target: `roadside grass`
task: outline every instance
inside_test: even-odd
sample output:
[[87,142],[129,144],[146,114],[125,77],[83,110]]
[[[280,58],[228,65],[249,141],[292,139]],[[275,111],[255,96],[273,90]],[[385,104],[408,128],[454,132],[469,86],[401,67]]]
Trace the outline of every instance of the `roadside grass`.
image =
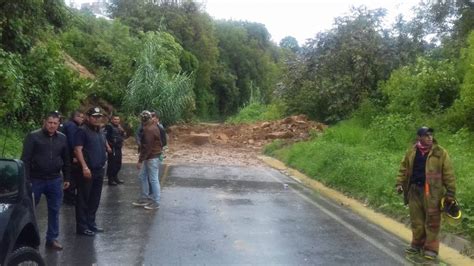
[[[380,127],[369,127],[361,125],[355,118],[331,127],[320,137],[316,136],[311,140],[294,144],[289,146],[280,140],[265,146],[264,153],[282,160],[288,165],[305,173],[310,177],[363,202],[374,209],[408,224],[408,210],[403,204],[403,198],[394,191],[395,181],[401,159],[413,140],[414,134],[403,127],[398,127],[392,131],[384,134]],[[457,179],[457,198],[461,205],[463,216],[461,226],[454,227],[444,223],[446,231],[474,239],[474,205],[474,183],[472,179],[474,167],[473,152],[474,137],[468,132],[462,130],[454,135],[446,132],[437,132],[435,136],[439,143],[448,150],[453,162]]]
[[274,103],[267,105],[255,102],[248,105],[241,109],[238,114],[232,116],[226,120],[226,123],[238,124],[245,123],[250,123],[262,121],[270,121],[277,120],[283,118],[284,114],[284,109],[283,105],[278,103]]

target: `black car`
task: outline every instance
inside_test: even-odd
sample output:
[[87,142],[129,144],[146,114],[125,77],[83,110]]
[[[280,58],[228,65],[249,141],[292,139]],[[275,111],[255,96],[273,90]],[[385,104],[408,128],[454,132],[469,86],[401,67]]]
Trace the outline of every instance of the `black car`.
[[0,242],[0,265],[18,265],[22,264],[29,265],[45,265],[45,264],[38,250],[40,239],[36,221],[34,205],[32,197],[31,186],[26,180],[22,161],[18,160],[0,159]]

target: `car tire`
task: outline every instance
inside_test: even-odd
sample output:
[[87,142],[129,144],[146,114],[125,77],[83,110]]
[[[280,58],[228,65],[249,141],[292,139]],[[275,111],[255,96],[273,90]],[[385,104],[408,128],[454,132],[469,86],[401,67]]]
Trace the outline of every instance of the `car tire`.
[[28,265],[35,265],[44,266],[45,264],[38,250],[31,247],[27,247],[26,246],[18,248],[7,258],[6,266]]

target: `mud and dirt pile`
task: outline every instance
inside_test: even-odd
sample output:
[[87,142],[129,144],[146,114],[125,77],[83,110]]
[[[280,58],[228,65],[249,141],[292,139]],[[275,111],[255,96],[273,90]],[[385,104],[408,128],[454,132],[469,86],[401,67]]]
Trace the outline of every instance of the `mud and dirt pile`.
[[[218,165],[258,166],[263,164],[258,158],[264,145],[276,139],[283,139],[288,142],[295,142],[308,139],[312,131],[317,132],[323,132],[327,127],[326,125],[308,120],[306,116],[301,115],[286,118],[278,121],[264,122],[249,124],[232,125],[226,124],[212,124],[204,123],[189,125],[191,124],[173,126],[168,128],[168,149],[164,151],[165,157],[165,163],[172,164],[198,164],[200,163]],[[124,162],[135,162],[138,159],[136,145],[133,138],[128,138],[126,142],[124,154]]]
[[235,147],[261,147],[275,139],[285,139],[291,142],[305,140],[310,137],[310,132],[322,132],[328,127],[321,123],[310,121],[303,115],[291,116],[281,120],[251,124],[232,125],[226,124],[206,124],[173,126],[168,129],[170,141],[174,143],[180,143],[199,146],[207,144],[216,145],[221,145]]
[[276,121],[247,124],[234,125],[226,124],[207,124],[185,125],[172,126],[168,129],[169,143],[169,149],[166,153],[168,163],[184,164],[195,163],[201,163],[217,165],[259,166],[264,165],[258,158],[264,145],[276,139],[283,139],[288,142],[295,142],[308,139],[312,131],[319,132],[324,131],[327,127],[326,125],[308,120],[307,117],[301,115],[290,117]]

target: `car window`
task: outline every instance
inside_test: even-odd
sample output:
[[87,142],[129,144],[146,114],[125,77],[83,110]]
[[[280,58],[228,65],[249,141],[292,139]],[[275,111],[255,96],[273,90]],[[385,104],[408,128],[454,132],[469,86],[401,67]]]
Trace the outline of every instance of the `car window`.
[[19,185],[18,166],[15,161],[10,161],[0,160],[0,198],[8,197],[14,195],[18,193]]

